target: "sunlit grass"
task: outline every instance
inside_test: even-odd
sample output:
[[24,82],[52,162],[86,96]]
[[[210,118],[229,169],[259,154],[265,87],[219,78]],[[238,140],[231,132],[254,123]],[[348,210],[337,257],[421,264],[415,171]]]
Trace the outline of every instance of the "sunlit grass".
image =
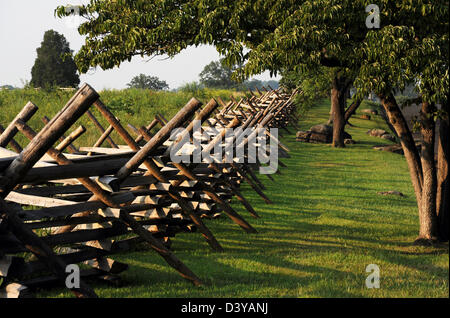
[[[213,97],[219,97],[226,102],[233,96],[237,98],[244,93],[230,90],[205,88],[201,90],[198,95],[194,95],[190,92],[155,91],[138,89],[116,90],[105,90],[99,92],[101,99],[104,103],[121,122],[124,127],[131,124],[138,128],[143,125],[147,126],[153,119],[156,113],[162,114],[168,119],[174,116],[191,98],[195,97],[205,104]],[[44,125],[41,119],[45,116],[52,118],[64,106],[74,93],[70,91],[63,91],[56,89],[50,91],[30,89],[17,89],[13,90],[0,90],[0,124],[6,127],[25,105],[29,101],[35,104],[39,109],[28,123],[35,130],[40,130]],[[76,129],[80,124],[87,128],[87,132],[74,142],[74,146],[93,146],[102,134],[85,114],[73,125],[72,130]],[[105,129],[109,126],[107,122],[96,109],[93,105],[90,109]],[[19,133],[15,139],[22,146],[26,145],[29,141]],[[121,139],[114,131],[110,136],[117,142]],[[103,146],[108,147],[108,143],[104,142]]]
[[[372,146],[390,142],[366,135],[369,128],[386,128],[384,122],[376,115],[371,121],[360,119],[358,114],[350,121],[354,126],[347,129],[357,143],[344,149],[334,149],[327,145],[311,144],[296,142],[294,136],[285,136],[282,140],[291,150],[291,158],[281,160],[289,167],[281,169],[282,175],[274,175],[275,183],[264,176],[259,176],[267,188],[264,192],[274,201],[273,205],[266,205],[257,194],[244,184],[243,192],[262,218],[252,219],[236,200],[232,206],[260,232],[249,236],[224,216],[220,220],[205,221],[225,249],[225,253],[212,253],[199,233],[177,235],[173,240],[173,252],[205,282],[205,287],[195,287],[185,281],[155,253],[149,250],[122,254],[112,258],[129,264],[130,268],[120,275],[127,284],[120,289],[101,283],[92,283],[100,297],[449,297],[448,281],[449,269],[448,244],[438,247],[416,247],[411,244],[418,233],[417,207],[405,160],[400,155],[372,150]],[[299,123],[303,130],[328,119],[329,101],[324,101],[315,106]],[[369,289],[365,287],[366,267],[370,264],[378,264],[381,272],[380,289]],[[398,190],[406,197],[378,196],[377,191]],[[60,289],[39,294],[48,297],[72,296]],[[105,99],[112,98],[106,94]]]

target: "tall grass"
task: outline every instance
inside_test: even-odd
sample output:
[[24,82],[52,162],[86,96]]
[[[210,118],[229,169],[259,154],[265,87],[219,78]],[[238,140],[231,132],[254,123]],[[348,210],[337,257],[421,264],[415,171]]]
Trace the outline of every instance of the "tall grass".
[[[148,124],[153,119],[155,114],[160,113],[169,119],[194,96],[206,104],[210,99],[220,97],[223,101],[228,101],[232,95],[238,97],[244,94],[229,90],[224,90],[203,88],[199,91],[181,90],[177,92],[145,90],[141,89],[107,90],[99,92],[101,99],[121,121],[125,127],[129,123],[137,127]],[[74,93],[74,92],[55,89],[51,90],[36,90],[31,88],[27,89],[0,90],[0,124],[6,126],[16,115],[29,100],[39,107],[38,111],[29,122],[30,126],[37,130],[41,129],[44,125],[41,119],[44,115],[51,118],[64,106]],[[100,133],[87,116],[83,116],[73,128],[74,129],[79,125],[84,125],[87,131],[74,145],[92,146],[99,137]],[[92,106],[92,110],[106,130],[108,124]],[[28,141],[19,133],[16,139],[23,147]],[[113,133],[111,137],[119,143],[119,137]]]

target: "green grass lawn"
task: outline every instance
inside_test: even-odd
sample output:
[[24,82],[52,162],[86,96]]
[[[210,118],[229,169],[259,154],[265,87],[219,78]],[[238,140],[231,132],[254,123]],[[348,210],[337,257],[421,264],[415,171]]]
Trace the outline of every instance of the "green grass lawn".
[[[370,121],[358,119],[358,114],[350,121],[354,126],[346,129],[358,143],[343,149],[334,149],[329,146],[296,142],[294,135],[284,136],[283,141],[291,150],[291,158],[281,160],[289,167],[281,169],[282,175],[274,175],[275,183],[261,175],[267,188],[265,192],[275,203],[267,206],[249,187],[244,186],[244,193],[262,218],[252,219],[236,200],[232,205],[255,226],[259,233],[248,235],[224,216],[219,220],[205,221],[227,251],[213,254],[199,233],[177,235],[173,240],[173,252],[207,283],[204,287],[194,287],[165,264],[161,257],[152,251],[138,251],[116,256],[115,259],[129,264],[130,268],[121,275],[126,284],[121,288],[114,288],[102,283],[91,283],[100,297],[449,297],[449,267],[448,244],[437,247],[419,247],[411,245],[418,232],[418,220],[416,204],[405,160],[402,156],[373,150],[371,146],[390,142],[366,135],[369,128],[385,128],[384,122],[377,116]],[[310,110],[300,123],[301,129],[307,129],[312,125],[325,122],[328,118],[329,102],[323,101]],[[366,267],[370,264],[377,264],[380,269],[380,289],[365,288]],[[43,297],[72,296],[67,292],[61,289],[39,294]],[[376,195],[378,191],[400,190],[406,197]]]

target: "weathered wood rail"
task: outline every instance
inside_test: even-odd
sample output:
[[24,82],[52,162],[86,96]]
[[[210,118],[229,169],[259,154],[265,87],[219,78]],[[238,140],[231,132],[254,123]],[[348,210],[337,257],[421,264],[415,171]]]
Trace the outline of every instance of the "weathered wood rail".
[[[252,163],[250,151],[246,150],[241,158],[229,157],[228,150],[238,147],[262,146],[254,141],[256,134],[262,131],[269,141],[275,142],[281,158],[289,156],[289,149],[270,133],[270,128],[280,128],[289,133],[288,126],[296,124],[294,97],[298,92],[287,93],[281,90],[250,91],[250,96],[237,101],[232,98],[228,103],[213,99],[205,105],[193,98],[169,121],[160,113],[145,126],[135,127],[129,124],[127,130],[102,101],[98,93],[85,83],[53,119],[43,116],[44,128],[37,132],[27,124],[39,108],[30,101],[6,127],[0,127],[0,297],[24,297],[37,287],[58,285],[65,286],[66,268],[68,264],[83,264],[80,285],[70,288],[77,297],[96,297],[95,292],[83,280],[94,277],[116,283],[119,275],[128,265],[112,260],[114,254],[126,252],[141,242],[156,252],[181,276],[195,285],[202,285],[201,279],[170,251],[170,239],[180,232],[199,232],[213,251],[224,251],[219,241],[203,222],[205,218],[213,219],[225,215],[246,233],[258,233],[255,228],[231,206],[231,198],[236,197],[251,217],[259,218],[258,214],[240,190],[241,183],[246,182],[268,204],[272,204],[256,171],[262,164],[257,160]],[[87,116],[98,130],[99,136],[94,145],[76,147],[75,142],[87,129],[81,126],[70,129],[81,116]],[[200,154],[200,161],[180,162],[170,156],[180,150],[191,160]],[[16,134],[23,134],[30,142],[23,148],[15,140]],[[230,137],[227,133],[238,126],[243,129]],[[195,144],[195,133],[202,133],[201,144]],[[185,127],[184,131],[177,134],[172,133],[179,127]],[[253,128],[247,136],[242,133],[246,128]],[[184,144],[186,140],[194,142],[194,147]],[[113,130],[120,139],[113,141]],[[277,158],[278,167],[286,166]]]

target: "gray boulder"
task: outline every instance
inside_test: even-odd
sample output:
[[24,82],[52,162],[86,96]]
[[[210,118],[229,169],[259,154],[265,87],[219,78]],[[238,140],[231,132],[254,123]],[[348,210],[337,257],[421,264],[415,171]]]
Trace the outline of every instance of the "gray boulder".
[[310,142],[317,143],[331,143],[332,139],[332,134],[326,134],[311,132],[310,138]]
[[[328,125],[323,124],[319,124],[311,127],[310,131],[298,131],[296,135],[296,141],[299,141],[315,143],[331,143],[333,138],[333,127]],[[352,139],[352,136],[346,132],[344,132],[344,139]]]
[[377,194],[382,195],[395,195],[403,197],[406,196],[402,193],[398,191],[392,190],[390,191],[385,191],[377,192]]
[[403,155],[403,150],[401,145],[393,144],[395,145],[383,146],[374,146],[373,149],[382,151],[386,151],[398,154]]
[[310,129],[311,132],[317,133],[321,134],[332,135],[333,131],[333,127],[328,125],[323,124],[319,124],[319,125],[312,126]]
[[365,114],[378,115],[378,111],[370,109],[364,109],[360,111]]
[[380,137],[383,139],[385,139],[393,142],[395,141],[395,137],[391,135],[386,133],[386,134],[381,135]]
[[312,133],[309,131],[297,131],[296,136],[296,138],[309,138],[309,135]]
[[311,133],[310,131],[298,131],[296,134],[296,140],[298,141],[302,141],[309,142],[310,137]]
[[388,133],[385,130],[381,129],[372,129],[368,131],[367,130],[367,134],[369,134],[371,136],[377,137],[381,137],[383,135]]

